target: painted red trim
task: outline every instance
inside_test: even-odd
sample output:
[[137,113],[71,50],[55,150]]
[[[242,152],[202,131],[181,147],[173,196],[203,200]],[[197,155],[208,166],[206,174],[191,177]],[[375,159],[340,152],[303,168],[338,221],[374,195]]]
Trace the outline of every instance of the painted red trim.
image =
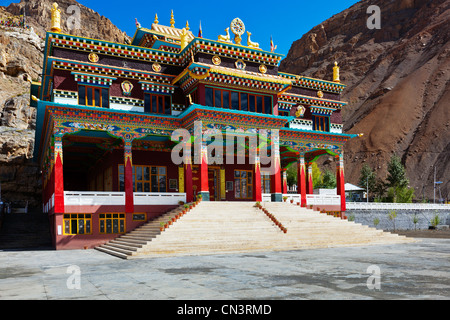
[[184,176],[185,184],[186,202],[188,203],[193,201],[193,182],[192,165],[189,163],[184,165],[185,173],[185,178]]
[[132,167],[131,160],[127,158],[125,158],[126,165],[125,166],[125,211],[126,213],[130,213],[134,212],[134,203],[133,186],[132,171]]
[[63,168],[61,156],[61,154],[58,154],[56,158],[55,164],[54,167],[54,181],[55,195],[54,202],[55,206],[54,207],[54,211],[58,213],[64,213],[64,187]]

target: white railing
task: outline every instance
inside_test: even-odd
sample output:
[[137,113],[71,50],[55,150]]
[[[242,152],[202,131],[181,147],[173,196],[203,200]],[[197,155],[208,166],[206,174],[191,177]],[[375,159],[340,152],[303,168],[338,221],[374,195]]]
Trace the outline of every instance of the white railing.
[[[340,205],[340,196],[338,195],[323,195],[307,194],[306,197],[307,205]],[[301,195],[299,194],[283,194],[283,197],[287,197],[286,203],[287,202],[291,202],[289,201],[293,200],[293,203],[297,204],[297,202],[301,202]],[[271,194],[265,193],[263,194],[262,195],[262,201],[265,202],[271,202]]]
[[[78,192],[64,191],[64,197],[65,205],[82,206],[119,205],[125,205],[125,192]],[[138,193],[134,192],[134,205],[177,205],[181,201],[186,202],[186,193]]]
[[64,191],[64,205],[83,206],[89,206],[112,205],[125,205],[125,192],[76,192]]
[[370,203],[364,202],[346,202],[346,210],[352,209],[365,210],[398,210],[450,210],[450,204],[439,204],[417,203],[386,203],[368,202]]
[[134,205],[178,205],[179,201],[186,202],[186,193],[134,193]]
[[331,195],[327,194],[323,195],[307,194],[306,197],[308,207],[310,205],[340,205],[341,200],[341,196],[339,195]]

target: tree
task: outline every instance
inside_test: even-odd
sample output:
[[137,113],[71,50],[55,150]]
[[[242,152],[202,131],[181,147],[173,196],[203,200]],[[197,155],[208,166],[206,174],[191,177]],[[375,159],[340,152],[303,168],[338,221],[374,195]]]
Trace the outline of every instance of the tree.
[[287,174],[287,183],[289,187],[293,187],[292,186],[297,184],[297,165],[298,164],[294,163],[288,167],[286,172]]
[[366,164],[364,164],[361,170],[358,185],[363,188],[366,189],[368,186],[368,193],[369,191],[368,198],[370,193],[375,193],[377,181],[376,174],[372,169],[371,167]]
[[409,181],[406,176],[406,171],[399,157],[395,155],[393,155],[390,160],[387,171],[388,171],[387,182],[387,186],[396,188],[397,187],[407,187],[409,183]]
[[329,170],[325,170],[325,172],[323,175],[322,182],[320,186],[326,189],[331,189],[336,188],[337,184],[336,180],[336,176]]
[[[287,172],[287,183],[290,187],[297,184],[298,174],[298,163],[294,163],[288,167]],[[322,174],[316,162],[313,162],[312,165],[313,187],[318,187],[321,185],[322,181]],[[306,176],[307,172],[305,172]]]
[[319,186],[322,182],[322,173],[316,162],[313,162],[312,165],[312,169],[313,185],[314,187]]
[[393,154],[388,165],[388,173],[386,186],[388,187],[387,192],[387,201],[396,203],[394,202],[406,203],[411,202],[414,195],[414,189],[408,187],[409,181],[407,177],[405,168],[401,162],[400,158]]

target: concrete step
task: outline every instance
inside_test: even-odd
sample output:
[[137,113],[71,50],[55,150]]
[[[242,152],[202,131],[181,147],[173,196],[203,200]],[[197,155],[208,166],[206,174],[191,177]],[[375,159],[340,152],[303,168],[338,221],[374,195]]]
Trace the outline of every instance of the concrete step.
[[300,248],[309,248],[409,242],[411,238],[401,237],[373,228],[307,209],[283,203],[271,203],[265,206],[271,214],[287,228],[287,233],[283,233],[261,210],[255,207],[253,202],[202,202],[183,216],[162,232],[160,230],[160,222],[165,222],[172,218],[179,211],[173,210],[124,235],[102,246],[104,250],[116,251],[120,254],[125,254],[128,258],[141,255],[182,254],[194,254],[210,252],[242,252],[272,250],[290,250]]
[[98,246],[100,247],[95,247],[95,249],[102,252],[107,253],[114,256],[124,259],[126,259],[130,256],[129,255],[121,253],[121,252],[115,250],[111,250],[106,248],[102,246]]

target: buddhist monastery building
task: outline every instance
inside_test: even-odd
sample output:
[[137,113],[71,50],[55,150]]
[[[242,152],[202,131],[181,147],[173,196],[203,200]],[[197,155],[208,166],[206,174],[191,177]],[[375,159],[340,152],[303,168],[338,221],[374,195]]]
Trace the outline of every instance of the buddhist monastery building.
[[[148,29],[138,25],[131,44],[114,43],[60,33],[58,9],[54,6],[52,31],[47,33],[41,82],[32,85],[32,106],[37,107],[37,124],[34,156],[42,171],[43,208],[50,218],[53,243],[56,249],[91,248],[129,231],[183,203],[190,203],[200,195],[203,201],[283,201],[283,196],[294,197],[287,192],[286,169],[293,164],[298,164],[298,192],[295,196],[302,206],[314,205],[311,165],[319,157],[326,154],[336,158],[337,200],[321,205],[331,210],[345,212],[343,145],[356,135],[342,133],[342,109],[348,104],[339,98],[346,85],[339,82],[339,67],[331,61],[335,71],[328,81],[279,72],[278,67],[283,55],[273,52],[273,48],[267,51],[251,40],[244,24],[239,18],[234,19],[225,34],[213,40],[194,35],[188,28],[177,28],[172,14],[171,26],[160,25],[157,19]],[[210,144],[219,142],[223,150],[222,161],[217,160],[217,148],[211,153]],[[263,163],[260,152],[264,149],[269,153],[271,163]],[[224,135],[222,140],[204,138],[211,132]],[[190,134],[189,140],[174,137],[178,131]],[[182,159],[181,164],[174,160],[174,155]],[[252,136],[257,142],[256,146],[251,144]],[[239,155],[246,161],[237,161]]]

